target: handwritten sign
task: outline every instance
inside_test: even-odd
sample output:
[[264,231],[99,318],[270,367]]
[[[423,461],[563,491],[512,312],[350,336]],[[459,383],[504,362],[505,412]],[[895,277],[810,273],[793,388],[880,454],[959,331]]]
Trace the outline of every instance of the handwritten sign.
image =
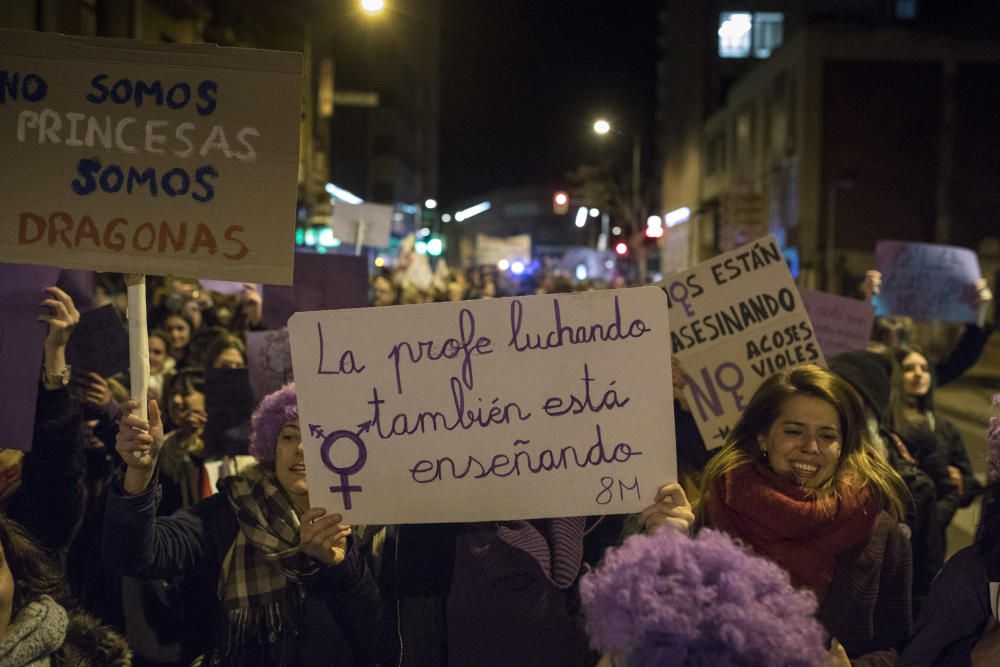
[[975,322],[978,314],[973,306],[975,293],[974,284],[981,276],[978,258],[973,250],[952,246],[896,241],[880,241],[875,245],[876,266],[882,274],[881,290],[875,301],[877,315],[904,315],[921,319],[936,319],[951,322]]
[[875,310],[873,305],[864,301],[800,287],[799,292],[824,356],[832,357],[843,352],[865,349],[870,338],[875,318]]
[[230,280],[249,280],[283,284],[291,281],[297,183],[302,55],[201,45],[155,44],[129,40],[84,38],[34,32],[0,31],[0,196],[0,260],[119,272],[192,275]]
[[483,234],[476,234],[476,263],[480,265],[495,266],[501,259],[509,262],[520,261],[526,264],[531,262],[531,234],[522,234],[504,238],[491,236]]
[[55,284],[60,269],[53,267],[0,264],[0,378],[0,423],[4,424],[0,432],[0,448],[31,450],[37,393],[40,384],[43,348],[47,325],[36,318],[43,312],[41,301],[49,296],[44,290],[45,286]]
[[393,206],[373,203],[351,204],[339,202],[334,207],[330,224],[336,237],[348,243],[356,243],[359,232],[359,226],[364,226],[361,236],[363,245],[374,247],[387,247],[389,243],[393,213]]
[[287,328],[273,331],[251,331],[247,333],[247,363],[250,383],[255,405],[267,395],[279,389],[293,379],[291,352]]
[[669,359],[663,351],[669,340],[668,315],[662,291],[647,287],[626,290],[294,314],[289,324],[311,502],[345,514],[352,523],[421,523],[502,520],[635,512],[650,504],[659,485],[676,479]]
[[804,363],[825,363],[820,346],[779,247],[772,235],[665,278],[661,284],[667,294],[670,307],[672,352],[681,362],[687,379],[685,392],[694,417],[708,449],[720,447],[752,395],[763,381],[777,371]]

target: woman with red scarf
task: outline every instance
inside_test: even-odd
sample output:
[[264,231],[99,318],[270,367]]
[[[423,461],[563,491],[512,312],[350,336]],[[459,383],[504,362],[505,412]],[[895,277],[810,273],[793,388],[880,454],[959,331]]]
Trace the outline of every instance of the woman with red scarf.
[[[708,464],[703,474],[699,514],[702,524],[727,532],[786,569],[794,586],[812,591],[820,602],[817,617],[831,635],[830,665],[892,665],[910,627],[912,566],[909,539],[900,526],[905,485],[899,476],[872,449],[868,440],[863,402],[851,386],[834,373],[815,365],[805,365],[773,375],[755,393],[722,449]],[[642,513],[648,528],[685,513],[687,502],[678,488]]]

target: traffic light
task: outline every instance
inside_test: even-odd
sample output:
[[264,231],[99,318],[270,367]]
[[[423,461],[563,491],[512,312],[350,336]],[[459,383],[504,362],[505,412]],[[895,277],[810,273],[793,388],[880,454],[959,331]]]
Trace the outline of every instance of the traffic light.
[[554,193],[553,200],[553,213],[557,215],[563,215],[568,212],[569,204],[569,195],[564,191],[558,191]]

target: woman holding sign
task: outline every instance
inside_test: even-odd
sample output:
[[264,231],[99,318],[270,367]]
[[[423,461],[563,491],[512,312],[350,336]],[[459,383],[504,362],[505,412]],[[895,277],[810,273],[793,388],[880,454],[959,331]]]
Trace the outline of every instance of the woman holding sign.
[[121,419],[116,449],[128,465],[112,479],[104,528],[104,555],[109,564],[123,573],[143,577],[168,578],[183,575],[196,580],[205,609],[211,611],[204,633],[205,664],[272,665],[362,665],[388,659],[379,652],[395,645],[386,639],[379,590],[340,516],[309,506],[294,384],[266,397],[253,416],[251,450],[259,464],[242,476],[227,477],[219,483],[219,493],[166,517],[154,516],[162,493],[153,476],[163,436],[157,404],[150,402],[148,422],[137,417],[133,400],[125,407],[131,412]]
[[[908,538],[900,528],[905,484],[885,462],[872,453],[867,434],[862,400],[842,378],[817,365],[806,365],[778,373],[765,381],[754,395],[721,451],[705,468],[699,512],[703,524],[726,531],[788,570],[794,586],[812,591],[820,602],[817,617],[832,638],[831,664],[891,664],[910,627],[911,554]],[[687,503],[675,487],[670,495],[642,513],[648,526]]]

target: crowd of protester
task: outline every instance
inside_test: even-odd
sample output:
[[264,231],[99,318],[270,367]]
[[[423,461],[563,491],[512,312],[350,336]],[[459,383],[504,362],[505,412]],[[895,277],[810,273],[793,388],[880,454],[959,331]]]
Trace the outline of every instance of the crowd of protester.
[[[934,389],[966,371],[982,353],[991,329],[971,324],[950,356],[933,360],[913,343],[913,324],[901,318],[880,319],[869,348],[778,373],[764,382],[715,456],[705,448],[683,396],[685,373],[675,359],[673,380],[679,482],[663,486],[650,506],[636,517],[580,517],[483,523],[353,527],[309,503],[294,382],[261,400],[253,414],[242,456],[207,449],[206,375],[247,366],[246,333],[263,328],[263,296],[254,284],[233,295],[210,292],[191,279],[148,278],[149,402],[145,420],[130,397],[128,374],[72,373],[65,349],[81,314],[67,291],[45,285],[39,318],[48,324],[31,451],[0,450],[0,665],[595,665],[712,664],[937,665],[1000,664],[1000,501],[1000,421],[990,425],[992,475],[985,486],[975,475],[958,429],[934,409]],[[370,281],[370,304],[380,306],[576,291],[623,285],[576,282],[547,268],[515,282],[494,270],[450,270],[441,262],[436,271],[410,264],[379,272]],[[976,542],[946,562],[946,531],[956,512],[983,497],[985,510]],[[126,319],[121,278],[104,273],[93,303],[112,303]],[[993,296],[980,284],[979,304],[987,306]],[[868,277],[867,291],[877,291],[877,275]]]

